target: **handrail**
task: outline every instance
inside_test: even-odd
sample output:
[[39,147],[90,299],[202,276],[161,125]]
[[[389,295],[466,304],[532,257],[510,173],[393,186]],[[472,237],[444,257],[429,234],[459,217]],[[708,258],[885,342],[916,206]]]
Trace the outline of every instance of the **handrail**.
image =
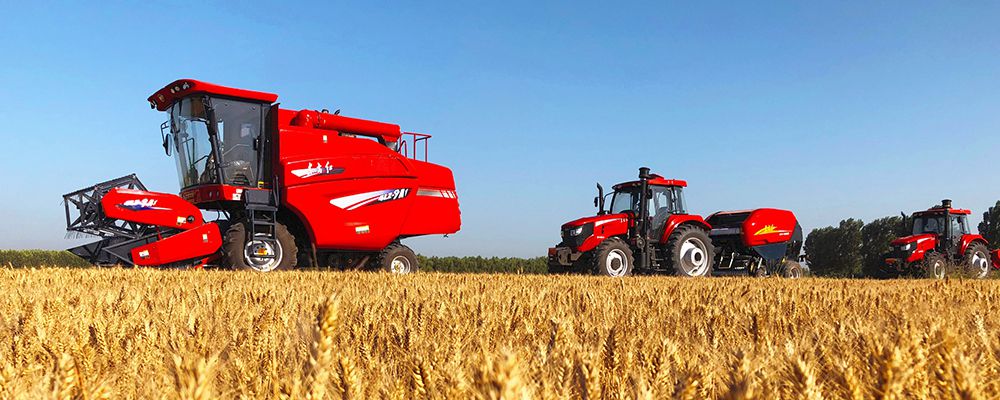
[[[418,160],[418,142],[423,142],[424,146],[423,162],[428,160],[429,146],[429,139],[432,135],[412,132],[402,132],[402,135],[409,135],[413,138],[409,143],[404,139],[400,139],[397,151],[405,157]],[[410,148],[412,145],[412,155],[411,157]]]

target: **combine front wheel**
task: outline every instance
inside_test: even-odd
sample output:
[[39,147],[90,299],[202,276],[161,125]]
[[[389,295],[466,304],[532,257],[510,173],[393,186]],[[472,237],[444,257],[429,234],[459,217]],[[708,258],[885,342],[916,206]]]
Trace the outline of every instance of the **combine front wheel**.
[[294,238],[283,224],[275,224],[275,239],[269,239],[266,234],[258,234],[248,240],[245,223],[233,223],[225,233],[222,248],[223,254],[221,265],[228,268],[250,270],[265,272],[295,268],[297,261],[297,249]]
[[707,234],[704,230],[694,226],[687,225],[678,227],[671,233],[666,246],[666,252],[667,258],[675,270],[675,274],[679,276],[692,277],[710,276],[712,271],[712,265],[714,258],[714,248]]
[[986,278],[989,274],[991,266],[991,260],[986,246],[978,242],[974,242],[967,247],[963,261],[964,266],[967,268],[971,276],[978,279]]
[[781,276],[787,278],[801,278],[804,274],[803,268],[799,263],[794,261],[787,260],[782,263],[781,270]]

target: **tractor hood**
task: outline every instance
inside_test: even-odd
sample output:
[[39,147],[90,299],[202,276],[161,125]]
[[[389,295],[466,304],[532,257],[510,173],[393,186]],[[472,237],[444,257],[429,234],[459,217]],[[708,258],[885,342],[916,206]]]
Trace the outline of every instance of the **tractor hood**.
[[896,246],[905,244],[910,243],[918,243],[922,242],[926,240],[936,240],[937,235],[933,234],[921,234],[917,235],[912,235],[899,238],[892,241],[890,245]]
[[609,214],[586,217],[568,222],[562,225],[562,228],[570,228],[584,225],[592,222],[596,226],[598,226],[608,222],[627,219],[627,214],[623,213],[617,214]]

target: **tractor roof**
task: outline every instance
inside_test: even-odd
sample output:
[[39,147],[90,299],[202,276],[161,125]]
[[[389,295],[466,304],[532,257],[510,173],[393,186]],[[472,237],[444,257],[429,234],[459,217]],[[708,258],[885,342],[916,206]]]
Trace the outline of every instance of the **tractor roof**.
[[262,102],[263,103],[274,103],[278,97],[276,94],[226,87],[200,81],[189,79],[180,79],[169,84],[156,92],[148,98],[151,106],[160,111],[165,111],[170,108],[175,101],[191,94],[200,93],[239,98]]
[[949,212],[952,214],[969,215],[972,213],[971,210],[965,209],[961,209],[945,208],[940,206],[936,206],[924,211],[920,211],[913,213],[913,217],[923,216],[927,216],[944,214],[945,212]]
[[[687,186],[687,182],[683,180],[670,179],[666,179],[659,175],[653,174],[651,178],[648,182],[649,185],[654,186],[670,186],[685,187]],[[630,181],[617,184],[612,188],[615,190],[626,187],[637,186],[640,184],[640,181]]]

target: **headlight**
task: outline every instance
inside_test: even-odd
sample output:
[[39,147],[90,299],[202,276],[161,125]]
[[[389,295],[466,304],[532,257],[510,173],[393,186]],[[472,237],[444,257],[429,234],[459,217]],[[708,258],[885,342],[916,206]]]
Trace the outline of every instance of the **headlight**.
[[908,251],[913,250],[916,246],[916,244],[912,242],[900,246],[900,250],[904,251]]
[[571,236],[577,236],[581,234],[583,230],[583,226],[581,224],[581,226],[574,228],[568,231],[568,234]]

